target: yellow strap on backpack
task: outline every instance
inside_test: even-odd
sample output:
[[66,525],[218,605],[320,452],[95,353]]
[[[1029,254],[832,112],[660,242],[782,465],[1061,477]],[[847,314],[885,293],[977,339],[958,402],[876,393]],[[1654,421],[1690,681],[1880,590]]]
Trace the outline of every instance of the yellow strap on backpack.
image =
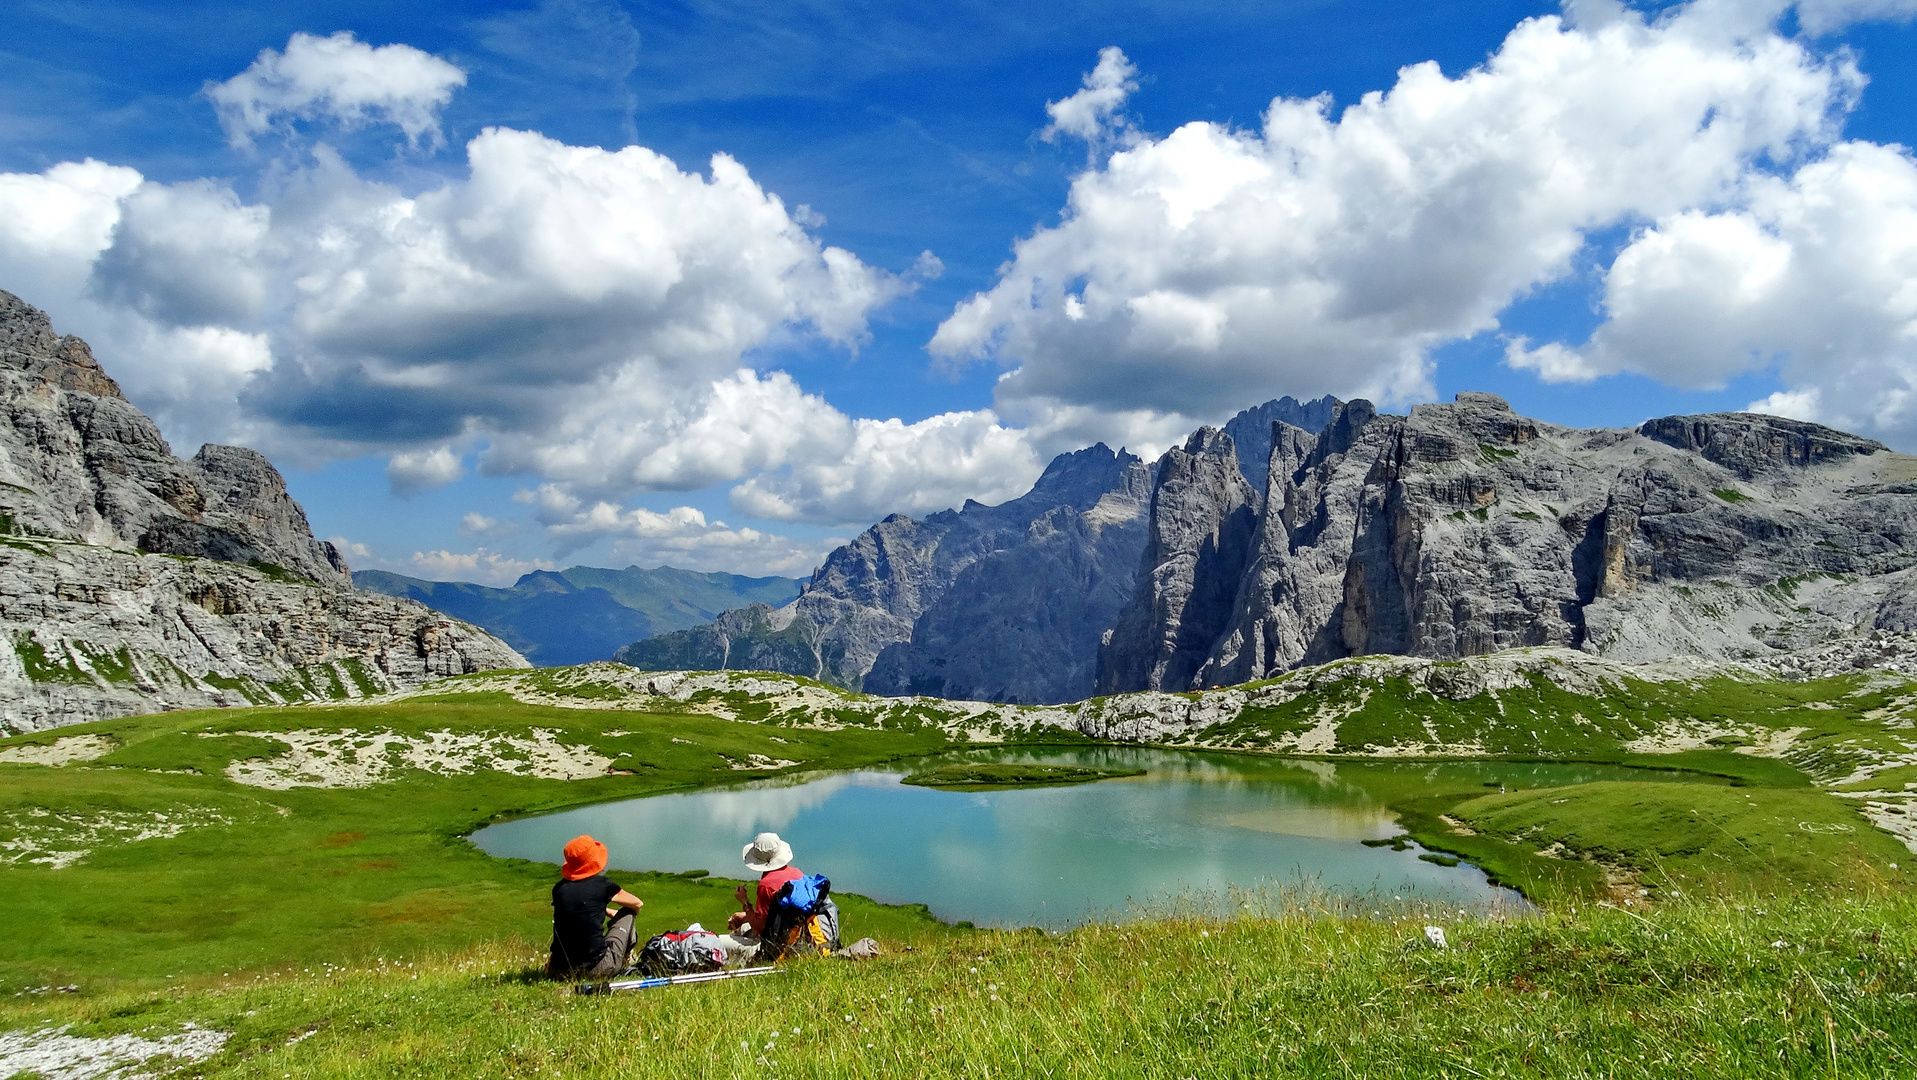
[[822,926],[820,917],[815,916],[807,920],[806,925],[807,932],[814,943],[822,947],[827,945],[828,939]]

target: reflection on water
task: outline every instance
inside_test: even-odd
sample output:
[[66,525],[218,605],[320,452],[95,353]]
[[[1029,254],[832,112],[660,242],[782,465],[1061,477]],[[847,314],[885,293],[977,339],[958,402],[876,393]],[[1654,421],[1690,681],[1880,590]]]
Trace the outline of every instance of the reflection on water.
[[[800,868],[829,875],[837,888],[891,903],[924,902],[941,918],[991,925],[1065,925],[1170,897],[1303,880],[1340,891],[1406,893],[1477,905],[1515,898],[1469,866],[1443,867],[1417,859],[1415,852],[1366,847],[1356,842],[1399,832],[1385,801],[1406,793],[1553,786],[1604,779],[1657,779],[1658,775],[1605,766],[1499,763],[1341,763],[1104,748],[1092,750],[955,754],[894,767],[767,780],[725,788],[604,804],[492,826],[472,837],[489,854],[555,862],[566,839],[587,831],[610,845],[614,866],[746,876],[738,854],[755,833],[772,829],[792,843]],[[947,761],[983,760],[1145,768],[1146,775],[1079,786],[981,792],[946,791],[901,785],[904,774]]]

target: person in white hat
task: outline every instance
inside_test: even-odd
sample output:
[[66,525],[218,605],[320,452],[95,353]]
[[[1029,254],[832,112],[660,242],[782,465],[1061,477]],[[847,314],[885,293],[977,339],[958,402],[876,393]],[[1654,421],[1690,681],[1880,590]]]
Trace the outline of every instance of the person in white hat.
[[735,931],[746,926],[754,936],[761,934],[772,903],[785,884],[803,877],[802,871],[792,864],[793,853],[791,847],[774,832],[759,833],[743,850],[742,857],[747,868],[760,873],[755,896],[749,897],[746,886],[740,885],[734,894],[743,909],[730,916],[729,925]]
[[773,832],[759,833],[743,850],[742,855],[746,867],[760,874],[755,895],[748,893],[746,885],[740,885],[734,893],[741,908],[728,918],[728,934],[721,938],[729,953],[734,955],[755,953],[772,903],[784,886],[803,877],[802,871],[792,864],[793,853],[790,845]]

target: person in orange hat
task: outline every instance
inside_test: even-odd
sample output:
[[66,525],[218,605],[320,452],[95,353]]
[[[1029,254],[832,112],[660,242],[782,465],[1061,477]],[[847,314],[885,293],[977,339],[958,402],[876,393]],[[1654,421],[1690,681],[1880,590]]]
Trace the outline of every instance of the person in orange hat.
[[[624,970],[634,943],[636,915],[643,902],[604,875],[610,857],[606,846],[587,834],[568,841],[563,850],[562,880],[553,887],[554,930],[547,973],[554,978],[607,978]],[[607,909],[614,904],[622,909],[607,922]]]

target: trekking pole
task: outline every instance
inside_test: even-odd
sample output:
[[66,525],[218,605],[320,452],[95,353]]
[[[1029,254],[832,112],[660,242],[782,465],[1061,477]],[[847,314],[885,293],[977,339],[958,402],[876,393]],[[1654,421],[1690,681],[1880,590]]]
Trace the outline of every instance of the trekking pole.
[[635,990],[718,981],[780,972],[785,969],[772,967],[758,967],[710,972],[582,984],[575,987],[575,994],[588,995],[604,994],[616,991]]

